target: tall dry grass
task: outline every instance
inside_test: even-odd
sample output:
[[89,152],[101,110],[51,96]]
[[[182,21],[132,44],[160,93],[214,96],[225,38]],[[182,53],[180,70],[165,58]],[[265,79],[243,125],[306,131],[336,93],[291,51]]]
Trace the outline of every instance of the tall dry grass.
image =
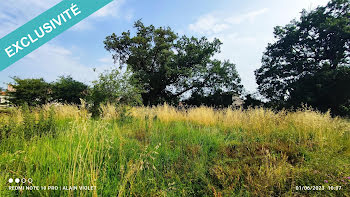
[[196,108],[191,108],[184,110],[178,110],[177,108],[166,105],[154,107],[137,107],[132,109],[132,116],[143,119],[144,117],[157,118],[161,121],[166,123],[173,122],[186,122],[206,126],[217,126],[223,129],[241,129],[248,134],[255,135],[269,135],[275,132],[286,132],[296,134],[302,139],[307,139],[311,134],[322,147],[324,145],[326,140],[337,139],[345,133],[350,131],[350,126],[349,122],[338,117],[335,118],[331,117],[330,113],[320,113],[309,108],[301,109],[295,112],[290,112],[283,110],[275,113],[273,110],[261,108],[251,108],[247,110],[230,108],[219,110],[203,106]]
[[[97,191],[44,191],[36,192],[24,191],[18,192],[0,191],[0,195],[11,196],[19,195],[28,196],[38,195],[51,196],[186,196],[193,195],[204,196],[289,196],[296,195],[317,196],[321,195],[346,196],[349,190],[320,192],[296,191],[294,186],[316,184],[327,186],[337,184],[347,186],[350,182],[343,182],[345,177],[350,176],[350,122],[344,119],[331,117],[329,113],[320,113],[307,108],[294,112],[283,111],[275,112],[268,109],[258,108],[245,110],[241,109],[215,109],[203,106],[198,108],[180,109],[167,105],[152,107],[119,107],[110,104],[101,106],[101,119],[93,119],[86,108],[81,106],[61,105],[48,105],[38,108],[12,108],[8,114],[0,114],[1,141],[0,146],[0,173],[1,181],[13,176],[30,177],[37,181],[36,185],[65,185],[69,186],[82,185],[97,186]],[[0,181],[0,187],[5,188],[9,184]]]

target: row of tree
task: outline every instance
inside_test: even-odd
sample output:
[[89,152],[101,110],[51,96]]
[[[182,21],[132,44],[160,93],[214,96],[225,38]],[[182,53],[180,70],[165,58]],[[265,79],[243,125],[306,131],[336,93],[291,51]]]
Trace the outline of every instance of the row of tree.
[[142,101],[140,92],[141,90],[137,88],[137,85],[132,82],[130,77],[130,73],[120,73],[118,69],[114,69],[101,74],[100,74],[99,79],[93,82],[93,86],[89,86],[81,82],[75,80],[70,76],[61,76],[57,81],[49,83],[42,78],[38,79],[23,79],[16,77],[13,78],[14,82],[12,85],[14,91],[6,91],[9,97],[8,99],[11,104],[18,106],[26,105],[33,106],[40,106],[49,103],[56,103],[80,105],[83,99],[87,104],[93,115],[98,115],[99,113],[100,104],[115,103],[129,105],[141,105]]
[[[215,54],[219,53],[222,43],[217,38],[210,42],[206,37],[198,38],[177,35],[171,28],[145,26],[140,20],[134,24],[135,31],[134,35],[129,31],[121,33],[120,37],[115,34],[108,36],[104,42],[106,50],[112,53],[114,61],[119,63],[119,68],[101,74],[98,80],[90,87],[69,77],[61,77],[54,83],[47,83],[42,79],[23,80],[15,77],[14,87],[17,91],[12,93],[11,99],[12,103],[19,105],[26,102],[33,105],[38,105],[53,101],[67,103],[80,103],[79,97],[89,101],[94,110],[98,111],[99,104],[108,102],[115,103],[153,105],[163,104],[165,102],[176,105],[180,102],[192,105],[227,106],[232,105],[232,96],[242,96],[243,90],[235,65],[227,60],[221,61],[213,58]],[[294,20],[289,24],[283,27],[277,26],[274,31],[275,42],[268,45],[262,59],[262,67],[255,71],[260,97],[245,95],[245,107],[254,106],[295,109],[305,105],[310,105],[319,110],[324,111],[331,109],[332,113],[338,115],[350,115],[350,27],[349,0],[332,0],[327,5],[308,12],[303,10],[300,20]],[[262,96],[265,102],[260,101]]]
[[240,82],[240,78],[234,65],[227,60],[223,62],[212,57],[220,51],[221,42],[217,39],[210,41],[206,37],[199,38],[184,36],[180,37],[169,28],[156,28],[152,25],[146,27],[141,21],[137,21],[134,26],[137,32],[135,36],[131,36],[130,31],[123,32],[121,36],[112,35],[107,37],[104,43],[107,50],[113,53],[114,60],[120,63],[121,67],[100,74],[99,79],[90,87],[69,77],[60,77],[56,82],[48,83],[41,79],[27,79],[13,78],[15,92],[9,92],[12,104],[19,105],[26,103],[30,105],[40,105],[50,102],[55,102],[76,104],[80,103],[80,97],[88,102],[96,114],[101,103],[120,103],[130,105],[157,105],[166,103],[176,105],[180,103],[191,105],[226,106],[231,105],[233,96],[240,96],[243,88]]
[[62,76],[55,82],[49,83],[45,81],[42,78],[38,79],[21,79],[17,77],[13,77],[14,83],[12,84],[14,91],[8,91],[7,93],[9,96],[9,101],[13,104],[19,106],[25,104],[25,103],[31,106],[35,106],[42,105],[52,102],[79,104],[81,98],[83,99],[87,97],[88,93],[88,86],[81,82],[74,80],[71,76],[66,77]]

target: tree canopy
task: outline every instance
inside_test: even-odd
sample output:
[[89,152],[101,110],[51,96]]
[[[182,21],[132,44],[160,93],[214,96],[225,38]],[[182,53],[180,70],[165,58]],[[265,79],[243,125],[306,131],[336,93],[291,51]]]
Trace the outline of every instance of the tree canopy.
[[66,76],[61,76],[56,82],[52,84],[52,94],[53,100],[54,100],[61,103],[76,104],[80,104],[80,99],[84,99],[85,98],[87,94],[88,86],[81,82],[75,80],[70,76],[64,77]]
[[144,105],[152,105],[161,104],[165,102],[172,103],[176,103],[183,97],[191,97],[194,93],[196,96],[207,97],[218,93],[229,94],[239,94],[242,88],[239,76],[234,65],[228,61],[220,61],[212,58],[215,54],[220,52],[220,45],[222,44],[217,38],[210,42],[206,37],[198,38],[184,36],[180,37],[169,27],[161,27],[157,28],[152,25],[146,27],[141,21],[137,21],[134,25],[136,33],[133,37],[129,31],[123,32],[119,37],[114,33],[106,38],[104,42],[106,49],[112,53],[115,61],[120,63],[121,67],[127,66],[130,70],[132,74],[132,78],[136,80],[144,91],[142,95]]
[[262,59],[262,67],[255,71],[259,92],[274,103],[278,105],[293,107],[297,107],[303,104],[309,104],[321,110],[326,110],[330,108],[335,112],[344,107],[349,106],[350,94],[350,88],[349,83],[350,77],[349,73],[350,69],[350,52],[349,48],[350,44],[350,8],[348,0],[332,0],[327,5],[308,12],[304,10],[299,21],[295,20],[283,27],[279,26],[275,27],[274,33],[276,40],[274,43],[268,45]]
[[45,104],[50,101],[51,96],[50,95],[50,84],[46,82],[45,82],[43,78],[37,79],[21,79],[17,77],[13,77],[14,83],[12,85],[15,90],[15,91],[8,92],[9,96],[10,96],[9,101],[14,104],[16,105],[20,105],[27,104],[30,106],[34,106],[41,105]]
[[99,79],[93,82],[93,86],[90,91],[88,100],[92,107],[91,112],[92,110],[93,116],[97,116],[100,112],[99,109],[101,104],[105,104],[109,103],[114,104],[128,105],[133,106],[142,104],[142,100],[141,95],[142,90],[139,88],[138,84],[130,75],[130,71],[122,72],[118,69],[114,69],[104,72],[99,75]]
[[14,82],[12,85],[15,91],[7,91],[10,97],[9,100],[12,104],[19,106],[26,104],[30,106],[38,106],[46,104],[50,102],[55,102],[71,104],[80,104],[80,99],[85,99],[88,93],[88,86],[81,82],[76,81],[70,76],[61,76],[56,82],[50,83],[46,82],[43,78],[33,79],[22,79],[17,77],[13,77]]

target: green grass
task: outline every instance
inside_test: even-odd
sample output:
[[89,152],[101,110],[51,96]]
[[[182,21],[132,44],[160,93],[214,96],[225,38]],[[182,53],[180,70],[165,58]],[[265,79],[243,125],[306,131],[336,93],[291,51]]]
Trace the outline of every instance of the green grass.
[[[165,121],[164,114],[152,108],[154,114],[145,115],[141,113],[133,116],[110,116],[100,119],[92,119],[83,111],[68,107],[59,109],[55,108],[13,110],[10,115],[0,115],[0,196],[173,196],[349,196],[350,192],[350,149],[350,123],[339,118],[333,119],[327,115],[308,111],[291,113],[273,114],[266,113],[261,120],[256,119],[257,110],[239,111],[242,121],[241,125],[231,125],[219,121],[209,124],[182,114],[181,118]],[[8,183],[8,178],[32,178],[34,186],[97,186],[95,191],[78,190],[74,191],[52,190],[28,191],[9,191],[9,186],[22,185],[28,187],[28,183],[22,184]],[[325,191],[296,191],[295,186],[325,186]],[[342,190],[334,191],[328,190],[328,186],[342,186]],[[310,122],[299,122],[305,119],[314,120],[312,128]],[[249,120],[259,121],[254,128]],[[221,117],[219,113],[212,116]],[[267,124],[275,124],[271,128]]]

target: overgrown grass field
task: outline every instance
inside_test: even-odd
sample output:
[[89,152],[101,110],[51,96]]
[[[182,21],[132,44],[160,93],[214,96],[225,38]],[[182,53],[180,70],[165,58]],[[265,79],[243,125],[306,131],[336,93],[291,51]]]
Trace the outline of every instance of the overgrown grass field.
[[[61,106],[46,106],[34,109],[22,108],[12,108],[0,114],[0,196],[169,196],[350,196],[350,121],[339,118],[333,118],[328,114],[323,114],[307,109],[294,112],[281,111],[277,112],[261,108],[245,110],[224,109],[220,110],[204,107],[181,110],[166,105],[152,108],[125,108],[117,109],[111,105],[103,106],[101,118],[91,118],[86,109],[75,106],[65,105]],[[9,186],[31,186],[96,186],[96,190],[41,190],[37,191],[19,190],[9,190]],[[297,190],[295,186],[324,186],[324,190],[314,191]],[[31,178],[34,183],[8,183],[9,178]],[[341,186],[340,190],[330,190],[328,186]]]

